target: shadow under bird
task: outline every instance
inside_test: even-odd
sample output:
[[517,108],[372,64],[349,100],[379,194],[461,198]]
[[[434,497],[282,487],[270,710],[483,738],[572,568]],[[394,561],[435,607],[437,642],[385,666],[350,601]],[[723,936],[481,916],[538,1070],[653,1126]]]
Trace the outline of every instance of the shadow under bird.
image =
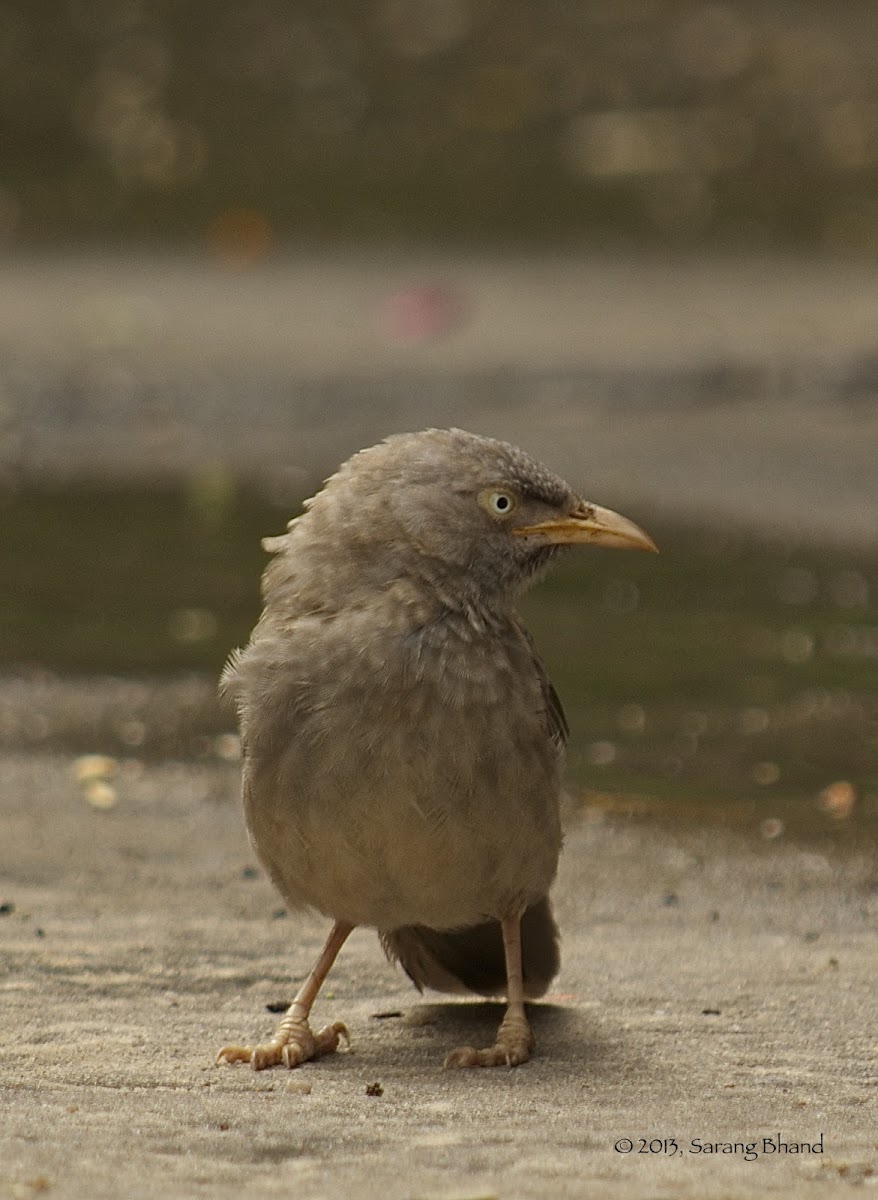
[[589,545],[656,550],[650,537],[625,517],[581,499],[570,486],[514,446],[457,429],[395,435],[347,460],[281,536],[264,539],[273,557],[263,577],[264,609],[246,648],[232,654],[220,685],[237,706],[244,750],[243,799],[248,830],[258,856],[290,908],[314,908],[333,922],[325,947],[271,1040],[255,1046],[226,1045],[217,1062],[293,1066],[334,1051],[347,1031],[340,1021],[314,1032],[308,1023],[313,1002],[345,940],[356,925],[375,927],[388,955],[401,964],[417,987],[506,997],[508,1006],[493,1046],[455,1048],[445,1058],[446,1067],[519,1065],[534,1049],[523,1001],[543,995],[559,969],[558,933],[549,900],[562,840],[559,814],[566,722],[561,704],[515,608],[516,597],[568,546]]

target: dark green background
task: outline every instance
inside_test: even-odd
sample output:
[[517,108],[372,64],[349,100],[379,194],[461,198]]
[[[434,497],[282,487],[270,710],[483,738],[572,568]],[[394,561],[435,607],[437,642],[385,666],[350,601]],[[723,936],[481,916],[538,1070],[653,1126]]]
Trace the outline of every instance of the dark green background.
[[[670,0],[435,0],[314,3],[143,0],[30,0],[0,10],[0,235],[21,243],[209,240],[217,219],[230,210],[253,210],[281,244],[391,241],[684,244],[756,247],[809,245],[871,256],[876,249],[878,170],[875,53],[878,13],[870,0],[699,4]],[[601,114],[621,115],[629,131],[657,116],[676,149],[648,123],[649,163],[601,175],[575,166],[584,121]],[[705,146],[689,126],[707,129]]]

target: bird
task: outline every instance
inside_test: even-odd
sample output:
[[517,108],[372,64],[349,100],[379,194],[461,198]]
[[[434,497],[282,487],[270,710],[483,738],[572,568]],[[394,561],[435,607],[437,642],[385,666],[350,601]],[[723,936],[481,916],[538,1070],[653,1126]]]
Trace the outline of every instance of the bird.
[[231,653],[219,686],[236,707],[242,742],[242,796],[247,828],[256,855],[291,910],[312,909],[332,923],[323,949],[270,1041],[222,1047],[216,1062],[293,1067],[335,1051],[349,1032],[342,1021],[313,1031],[309,1019],[317,994],[348,935],[358,926],[375,928],[388,958],[399,963],[417,988],[506,998],[505,1013],[492,1046],[457,1046],[444,1059],[445,1068],[517,1066],[530,1059],[535,1045],[523,1002],[544,995],[559,969],[559,935],[549,897],[561,849],[562,770],[568,726],[562,705],[516,608],[517,598],[566,550],[583,544],[655,551],[653,540],[628,518],[582,499],[567,483],[513,445],[456,428],[394,434],[346,460],[280,535],[262,539],[271,559],[262,578],[263,609],[246,647]]

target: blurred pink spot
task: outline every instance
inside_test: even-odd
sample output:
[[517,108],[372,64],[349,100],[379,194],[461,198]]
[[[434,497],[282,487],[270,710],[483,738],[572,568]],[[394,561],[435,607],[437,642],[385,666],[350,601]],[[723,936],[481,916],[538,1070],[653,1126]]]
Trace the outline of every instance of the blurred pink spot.
[[424,284],[404,288],[392,294],[385,304],[385,325],[391,337],[407,341],[422,341],[446,335],[458,322],[462,314],[462,305],[459,297],[450,286],[439,284]]

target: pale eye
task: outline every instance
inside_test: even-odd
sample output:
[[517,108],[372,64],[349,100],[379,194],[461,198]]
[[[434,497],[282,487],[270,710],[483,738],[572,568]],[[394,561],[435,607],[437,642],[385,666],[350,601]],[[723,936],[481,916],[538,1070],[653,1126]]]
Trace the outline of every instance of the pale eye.
[[480,498],[484,507],[494,516],[505,516],[512,512],[516,505],[515,497],[511,493],[501,490],[492,490],[482,494]]

